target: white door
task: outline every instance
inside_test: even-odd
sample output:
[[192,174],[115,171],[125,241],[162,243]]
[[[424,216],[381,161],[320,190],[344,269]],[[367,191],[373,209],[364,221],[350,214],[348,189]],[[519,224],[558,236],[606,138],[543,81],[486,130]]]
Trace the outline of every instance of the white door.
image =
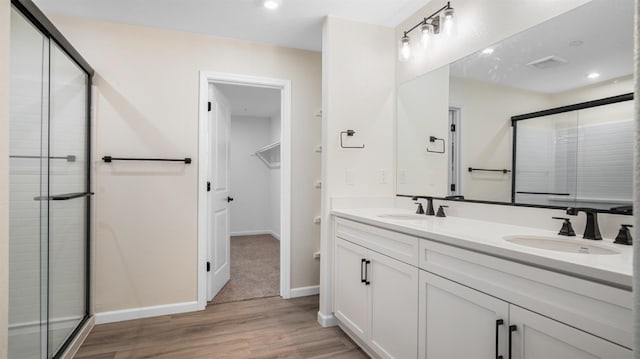
[[208,219],[208,262],[210,263],[207,281],[207,300],[211,301],[221,289],[230,279],[230,217],[229,203],[233,200],[230,196],[229,187],[229,137],[230,113],[229,102],[213,84],[209,84],[209,100],[211,104],[211,111],[209,112],[208,131],[209,164],[208,165],[210,188],[207,207]]
[[419,358],[476,359],[483,359],[508,358],[507,352],[509,313],[509,304],[501,300],[443,278],[421,270],[420,274],[419,325]]
[[517,359],[591,359],[599,358],[613,359],[632,358],[632,351],[580,330],[516,306],[510,305],[510,323],[515,330],[511,333],[513,342],[512,351],[510,358]]
[[368,334],[368,298],[367,296],[368,290],[365,278],[366,257],[368,250],[345,240],[336,238],[335,263],[335,314],[337,318],[355,334],[359,337],[364,339],[366,334]]
[[370,324],[370,341],[372,349],[382,358],[416,358],[418,349],[418,323],[416,319],[418,312],[418,281],[419,269],[399,261],[369,250],[370,265],[367,269],[367,279],[369,283],[371,315]]

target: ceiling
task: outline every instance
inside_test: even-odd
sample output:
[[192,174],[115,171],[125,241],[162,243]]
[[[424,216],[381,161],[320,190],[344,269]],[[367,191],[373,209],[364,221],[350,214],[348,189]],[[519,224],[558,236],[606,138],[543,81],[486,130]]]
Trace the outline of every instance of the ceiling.
[[356,21],[394,27],[415,12],[431,0],[283,0],[282,6],[275,11],[265,9],[260,0],[33,0],[46,13],[81,17],[206,34],[308,50],[321,51],[322,23],[325,16],[331,15]]
[[[553,94],[633,74],[633,19],[634,9],[632,0],[594,0],[582,6],[498,43],[493,46],[494,52],[488,56],[479,52],[455,62],[450,66],[451,76],[469,78],[537,92]],[[540,69],[527,64],[550,56],[554,56],[566,61],[545,69]],[[598,72],[601,76],[596,79],[587,79],[587,73]]]
[[281,103],[280,96],[281,90],[268,88],[247,86],[226,84],[216,84],[215,86],[223,93],[230,103],[231,116],[236,116],[259,117],[269,118],[279,113]]

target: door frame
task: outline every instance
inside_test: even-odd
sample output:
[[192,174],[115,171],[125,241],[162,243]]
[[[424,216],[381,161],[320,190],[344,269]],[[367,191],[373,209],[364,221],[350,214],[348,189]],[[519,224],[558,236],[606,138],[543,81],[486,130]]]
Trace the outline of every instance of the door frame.
[[198,152],[198,223],[197,294],[198,309],[203,311],[206,307],[207,275],[206,269],[207,255],[207,224],[208,216],[206,203],[207,193],[206,188],[208,159],[209,161],[209,142],[208,135],[205,130],[208,117],[207,105],[208,101],[208,83],[229,84],[277,89],[281,90],[281,151],[280,232],[280,296],[286,299],[291,297],[290,274],[290,261],[291,245],[290,241],[291,227],[291,80],[251,76],[239,74],[199,71],[199,93]]

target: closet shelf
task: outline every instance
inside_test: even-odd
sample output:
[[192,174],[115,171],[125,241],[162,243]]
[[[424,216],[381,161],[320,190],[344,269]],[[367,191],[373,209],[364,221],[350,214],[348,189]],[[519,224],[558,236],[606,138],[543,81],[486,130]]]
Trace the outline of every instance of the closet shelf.
[[268,168],[273,169],[280,168],[280,156],[281,158],[280,151],[281,145],[279,141],[272,144],[268,145],[256,150],[255,155],[263,161]]

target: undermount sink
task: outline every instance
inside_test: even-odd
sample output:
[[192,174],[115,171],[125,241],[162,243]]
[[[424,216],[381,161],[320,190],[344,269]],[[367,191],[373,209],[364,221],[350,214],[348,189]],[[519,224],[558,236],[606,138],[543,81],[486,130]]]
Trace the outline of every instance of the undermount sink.
[[561,239],[549,237],[520,235],[518,236],[506,236],[502,238],[506,241],[515,244],[535,248],[560,252],[597,255],[612,255],[621,253],[616,250],[586,243],[582,240],[574,239]]
[[378,217],[391,220],[417,220],[424,219],[428,218],[424,215],[418,214],[405,213],[403,214],[380,214],[376,216]]

